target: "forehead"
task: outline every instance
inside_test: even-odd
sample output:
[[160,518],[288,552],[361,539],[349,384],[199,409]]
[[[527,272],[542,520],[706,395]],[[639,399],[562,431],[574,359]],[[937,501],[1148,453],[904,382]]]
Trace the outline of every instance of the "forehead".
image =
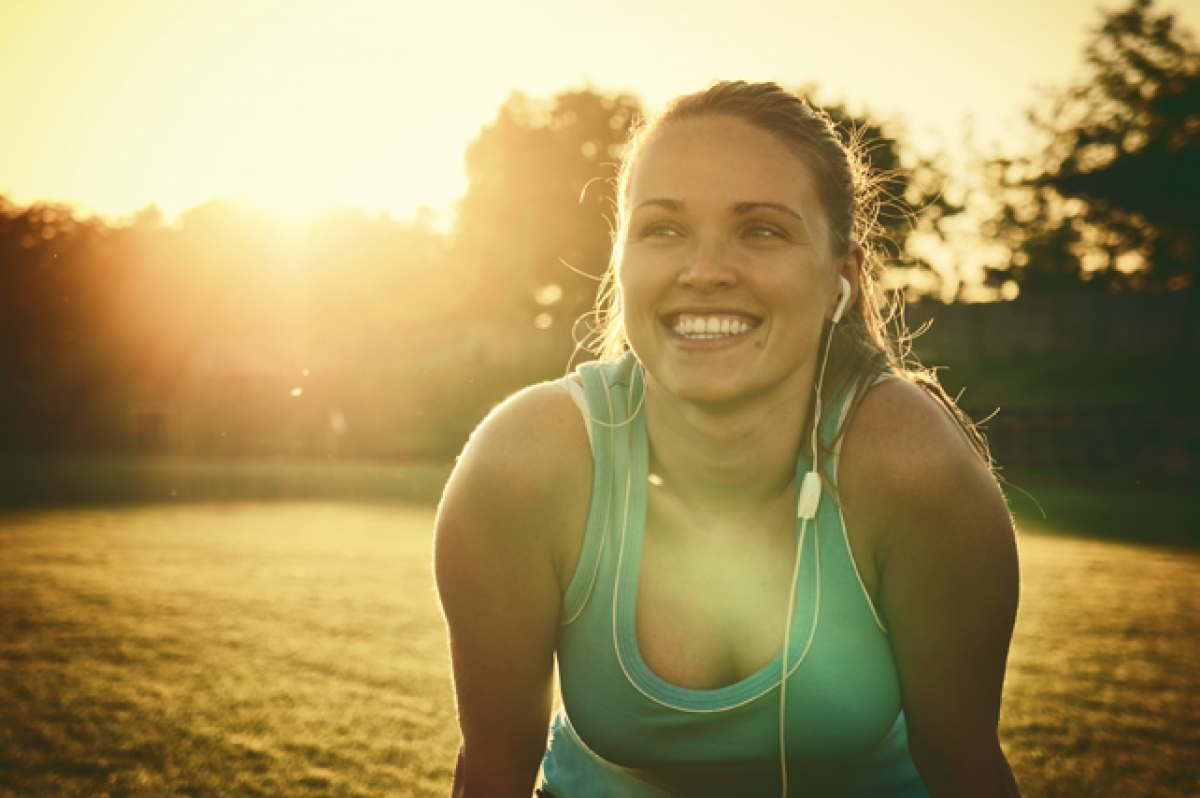
[[652,134],[631,170],[627,197],[630,208],[647,199],[673,199],[700,205],[727,205],[744,202],[783,202],[810,216],[819,209],[810,170],[801,158],[775,135],[733,117],[714,116],[670,122]]

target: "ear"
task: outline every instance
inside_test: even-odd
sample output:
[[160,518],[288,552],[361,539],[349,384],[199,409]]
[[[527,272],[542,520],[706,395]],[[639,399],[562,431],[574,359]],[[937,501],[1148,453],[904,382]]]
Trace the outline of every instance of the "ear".
[[[843,308],[843,313],[838,315],[838,320],[844,317],[844,313],[853,305],[861,291],[863,266],[865,262],[866,253],[862,246],[856,241],[851,241],[848,252],[838,264],[837,287],[828,312],[828,317],[832,320],[839,306]],[[844,297],[847,282],[849,286],[849,297]]]

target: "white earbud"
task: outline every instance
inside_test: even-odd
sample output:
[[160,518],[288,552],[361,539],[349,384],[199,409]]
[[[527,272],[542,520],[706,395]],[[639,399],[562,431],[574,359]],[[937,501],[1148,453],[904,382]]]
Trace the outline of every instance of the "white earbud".
[[850,283],[847,278],[843,276],[838,276],[842,287],[842,291],[838,305],[831,319],[832,324],[837,324],[841,319],[852,295],[852,288]]

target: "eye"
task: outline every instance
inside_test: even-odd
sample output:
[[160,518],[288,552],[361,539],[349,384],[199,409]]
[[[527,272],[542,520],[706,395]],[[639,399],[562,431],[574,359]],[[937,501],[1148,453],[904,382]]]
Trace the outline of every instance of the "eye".
[[786,233],[777,226],[765,223],[757,222],[751,224],[746,227],[744,233],[748,238],[759,239],[786,238]]
[[662,222],[655,222],[646,225],[639,230],[639,239],[667,238],[676,238],[682,235],[681,231],[674,225]]

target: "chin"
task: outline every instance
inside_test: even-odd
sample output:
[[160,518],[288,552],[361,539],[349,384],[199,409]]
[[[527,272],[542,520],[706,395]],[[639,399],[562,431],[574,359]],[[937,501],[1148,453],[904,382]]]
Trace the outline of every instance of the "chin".
[[687,369],[671,369],[657,378],[651,373],[650,380],[661,390],[683,401],[706,405],[727,405],[753,397],[761,392],[762,386],[745,374]]

